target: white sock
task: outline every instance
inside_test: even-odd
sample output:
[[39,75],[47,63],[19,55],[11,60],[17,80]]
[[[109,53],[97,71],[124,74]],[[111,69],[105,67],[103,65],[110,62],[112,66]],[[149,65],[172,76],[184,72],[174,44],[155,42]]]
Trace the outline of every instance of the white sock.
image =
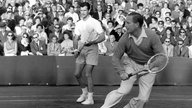
[[88,100],[93,100],[93,92],[88,92]]
[[82,93],[83,95],[87,95],[88,91],[86,86],[85,88],[82,88]]

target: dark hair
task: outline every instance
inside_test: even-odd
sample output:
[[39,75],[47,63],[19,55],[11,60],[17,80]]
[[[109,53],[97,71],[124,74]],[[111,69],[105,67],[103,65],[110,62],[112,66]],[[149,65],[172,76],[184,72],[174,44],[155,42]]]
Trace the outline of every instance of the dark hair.
[[185,29],[181,28],[179,31],[180,34],[182,30],[183,31],[186,33]]
[[59,18],[58,17],[54,17],[53,20],[53,21],[57,20],[55,21],[59,21]]
[[56,38],[57,41],[58,39],[58,38],[55,34],[54,37],[53,35],[51,39]]
[[108,34],[110,35],[114,35],[115,39],[115,41],[118,41],[119,39],[118,33],[114,30],[113,30]]
[[80,5],[80,7],[85,7],[86,6],[89,11],[90,9],[90,4],[87,2],[82,2]]
[[139,27],[142,27],[144,22],[144,18],[141,14],[134,12],[131,13],[127,15],[130,16],[132,16],[132,21],[135,23],[139,23]]
[[41,24],[39,24],[35,27],[38,28],[40,26],[43,30],[43,25]]
[[8,31],[7,35],[11,33],[12,34],[11,37],[12,35],[12,40],[15,40],[16,38],[15,34],[13,33],[15,32],[9,31]]
[[158,18],[153,16],[150,18],[153,19],[157,22],[158,20]]
[[72,39],[72,32],[68,30],[65,30],[63,33],[63,35],[66,34],[68,35],[69,39],[73,40]]
[[109,6],[110,10],[109,12],[110,14],[113,10],[113,7],[111,5],[107,5],[107,9]]
[[138,3],[140,4],[137,4],[138,9],[141,5],[142,8],[144,6],[143,3]]
[[23,17],[20,17],[19,21],[24,20],[24,21],[27,20]]
[[113,27],[114,26],[114,22],[110,20],[110,21],[107,22],[107,24],[112,23]]
[[35,22],[37,18],[38,19],[41,21],[41,18],[38,16],[36,17],[35,18]]
[[174,35],[173,31],[171,27],[167,27],[165,30],[165,35],[168,29],[171,33],[170,33],[172,37]]
[[158,20],[158,24],[160,24],[164,25],[164,21],[160,20],[159,22]]
[[68,17],[67,20],[68,21],[69,20],[73,21],[73,18],[72,17]]
[[72,5],[70,5],[69,8],[74,8],[72,9],[76,8]]

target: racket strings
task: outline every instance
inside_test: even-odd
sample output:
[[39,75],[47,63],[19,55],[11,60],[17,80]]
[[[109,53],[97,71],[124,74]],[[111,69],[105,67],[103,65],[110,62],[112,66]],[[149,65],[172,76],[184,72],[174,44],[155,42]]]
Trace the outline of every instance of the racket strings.
[[160,71],[164,69],[167,64],[168,60],[168,57],[167,56],[162,54],[163,55],[160,54],[158,55],[153,57],[149,62],[149,70],[156,71]]

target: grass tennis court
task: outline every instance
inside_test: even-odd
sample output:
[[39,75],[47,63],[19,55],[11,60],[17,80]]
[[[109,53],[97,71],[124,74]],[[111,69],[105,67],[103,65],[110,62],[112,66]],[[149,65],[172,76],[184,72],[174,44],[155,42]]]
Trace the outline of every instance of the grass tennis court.
[[[105,98],[106,94],[112,90],[117,88],[119,86],[95,86],[95,94],[94,98],[95,100],[95,104],[90,106],[86,106],[76,103],[75,102],[81,92],[79,88],[79,86],[1,86],[0,89],[0,108],[99,108],[102,104]],[[146,108],[191,108],[192,106],[192,86],[154,86],[151,95],[150,102],[148,103],[147,104]],[[121,108],[128,102],[130,98],[137,95],[138,91],[138,86],[134,86],[132,91],[129,96],[124,97],[120,104],[117,105],[113,108]]]

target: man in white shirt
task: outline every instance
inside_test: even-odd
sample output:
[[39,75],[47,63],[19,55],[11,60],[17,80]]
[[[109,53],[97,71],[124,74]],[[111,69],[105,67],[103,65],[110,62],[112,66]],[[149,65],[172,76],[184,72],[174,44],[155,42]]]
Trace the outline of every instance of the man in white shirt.
[[[81,102],[81,104],[88,105],[94,104],[93,97],[93,85],[92,72],[94,68],[98,63],[98,55],[99,57],[98,50],[98,46],[97,44],[105,40],[104,32],[102,28],[101,23],[97,20],[91,17],[89,13],[90,11],[90,4],[86,2],[85,2],[81,4],[81,19],[80,21],[76,23],[75,32],[74,47],[76,50],[79,46],[79,54],[75,53],[76,57],[76,65],[75,76],[82,90],[82,94],[77,100],[77,102]],[[83,80],[82,75],[84,68],[85,68],[88,86]]]
[[65,16],[65,17],[69,18],[67,17],[72,17],[73,18],[73,22],[76,23],[79,19],[79,17],[77,13],[75,13],[74,8],[74,6],[70,6],[69,10],[70,11],[66,13]]

